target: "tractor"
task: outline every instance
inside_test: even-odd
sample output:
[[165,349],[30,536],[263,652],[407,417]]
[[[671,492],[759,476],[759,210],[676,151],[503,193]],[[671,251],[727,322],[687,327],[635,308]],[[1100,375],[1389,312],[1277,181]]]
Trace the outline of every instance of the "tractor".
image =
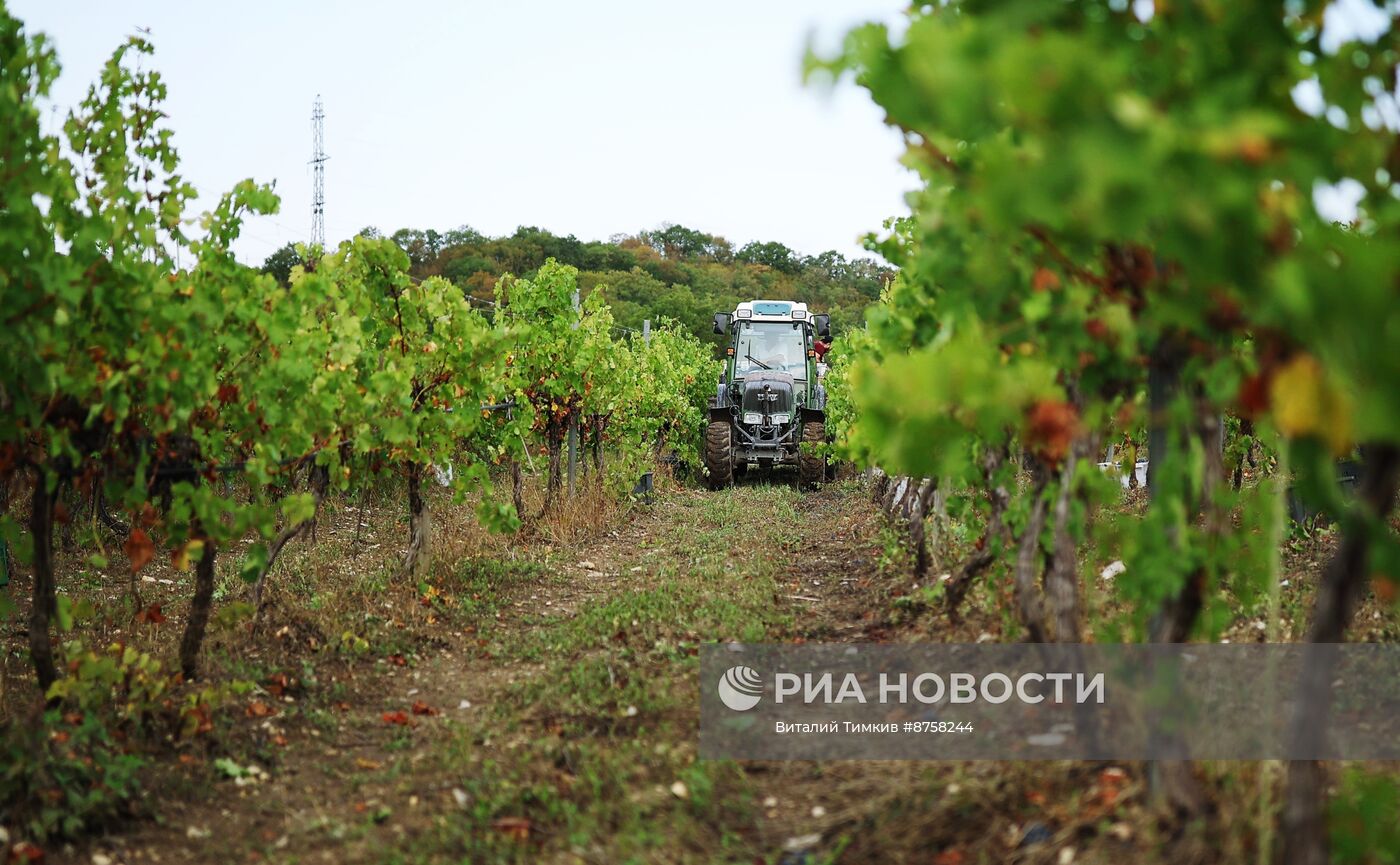
[[710,403],[704,455],[711,489],[722,489],[753,466],[766,469],[777,466],[797,466],[800,485],[811,489],[826,480],[826,458],[809,447],[826,443],[825,390],[819,379],[819,366],[814,340],[830,340],[830,316],[810,313],[805,303],[756,300],[740,303],[734,311],[714,314],[714,332],[728,337],[723,373]]

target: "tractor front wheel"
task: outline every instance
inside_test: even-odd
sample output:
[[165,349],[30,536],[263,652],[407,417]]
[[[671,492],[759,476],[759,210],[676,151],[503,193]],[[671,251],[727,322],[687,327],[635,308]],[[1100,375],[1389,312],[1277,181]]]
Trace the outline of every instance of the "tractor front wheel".
[[799,477],[803,488],[815,488],[826,480],[827,467],[825,456],[812,452],[814,448],[824,445],[826,440],[824,423],[820,422],[806,422],[802,429],[802,445],[799,455]]
[[704,460],[709,476],[708,481],[711,490],[718,490],[730,485],[733,479],[732,432],[730,423],[716,421],[709,424],[706,432]]

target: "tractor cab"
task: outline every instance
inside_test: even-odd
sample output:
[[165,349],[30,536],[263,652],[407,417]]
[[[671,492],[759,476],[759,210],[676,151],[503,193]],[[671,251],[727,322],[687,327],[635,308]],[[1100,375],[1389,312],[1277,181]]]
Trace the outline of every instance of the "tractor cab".
[[818,483],[826,470],[819,457],[803,457],[802,442],[825,441],[825,392],[819,380],[815,340],[829,338],[829,316],[811,313],[803,302],[754,300],[740,303],[732,313],[715,313],[714,331],[728,336],[724,373],[711,405],[706,444],[706,462],[712,486],[723,486],[750,466],[797,465],[803,482]]

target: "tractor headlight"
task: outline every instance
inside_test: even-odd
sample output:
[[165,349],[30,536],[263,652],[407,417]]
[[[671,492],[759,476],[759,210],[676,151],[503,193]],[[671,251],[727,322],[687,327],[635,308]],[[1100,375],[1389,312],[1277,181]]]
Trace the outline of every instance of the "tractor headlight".
[[746,424],[758,424],[762,423],[763,417],[761,413],[753,412],[747,412],[743,414],[743,422]]
[[776,413],[770,415],[771,421],[775,424],[785,424],[791,421],[791,414],[787,413]]

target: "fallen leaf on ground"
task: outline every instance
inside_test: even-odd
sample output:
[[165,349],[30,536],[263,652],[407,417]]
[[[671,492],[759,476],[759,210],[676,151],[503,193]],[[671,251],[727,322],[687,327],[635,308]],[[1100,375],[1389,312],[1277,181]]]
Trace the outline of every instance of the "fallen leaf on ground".
[[492,827],[518,842],[523,842],[527,840],[531,829],[531,823],[528,818],[518,817],[501,817],[492,822]]

